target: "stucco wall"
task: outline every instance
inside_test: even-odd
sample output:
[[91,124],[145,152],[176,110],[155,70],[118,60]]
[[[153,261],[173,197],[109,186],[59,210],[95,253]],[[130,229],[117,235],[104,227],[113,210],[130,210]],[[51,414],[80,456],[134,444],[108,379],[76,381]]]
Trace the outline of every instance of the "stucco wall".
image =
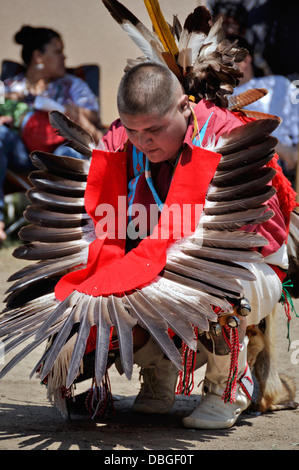
[[[59,31],[62,35],[64,40],[68,67],[85,63],[98,63],[101,67],[101,115],[104,123],[108,123],[117,117],[115,101],[118,84],[123,72],[127,58],[135,58],[141,55],[140,51],[118,25],[103,5],[101,0],[0,0],[0,56],[1,60],[5,58],[16,60],[20,58],[20,46],[14,43],[13,36],[22,24],[51,27]],[[195,0],[160,0],[160,5],[166,19],[172,23],[172,14],[177,14],[182,23],[187,15],[200,3]],[[124,4],[142,21],[150,28],[151,24],[143,0],[123,0]]]

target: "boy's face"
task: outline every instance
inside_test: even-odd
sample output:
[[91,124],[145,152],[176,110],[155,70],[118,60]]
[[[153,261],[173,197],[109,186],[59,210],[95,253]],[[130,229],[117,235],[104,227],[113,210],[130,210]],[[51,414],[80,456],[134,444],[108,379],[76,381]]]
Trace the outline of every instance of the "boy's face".
[[137,115],[137,116],[121,113],[120,116],[121,121],[126,130],[129,139],[135,147],[145,154],[151,163],[156,163],[168,160],[175,160],[182,146],[187,127],[188,119],[191,113],[187,95],[182,95],[173,107],[162,117],[155,114],[151,115]]

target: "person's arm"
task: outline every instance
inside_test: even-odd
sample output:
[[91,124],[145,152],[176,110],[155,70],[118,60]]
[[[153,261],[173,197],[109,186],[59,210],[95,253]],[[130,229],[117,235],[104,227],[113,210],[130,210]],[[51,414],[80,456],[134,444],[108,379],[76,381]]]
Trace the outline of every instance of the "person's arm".
[[97,143],[98,143],[102,136],[102,127],[99,112],[98,100],[89,87],[84,81],[76,77],[72,77],[72,84],[70,90],[72,101],[65,104],[65,114],[72,120],[80,125],[92,135]]
[[277,153],[278,154],[280,159],[285,162],[287,169],[287,170],[291,171],[296,169],[297,162],[298,158],[298,150],[297,146],[289,146],[285,145],[280,142],[277,145],[276,149]]
[[78,124],[91,134],[95,141],[97,145],[103,135],[101,122],[98,114],[96,111],[88,109],[78,106],[74,104],[66,104],[65,107],[65,113],[70,119]]

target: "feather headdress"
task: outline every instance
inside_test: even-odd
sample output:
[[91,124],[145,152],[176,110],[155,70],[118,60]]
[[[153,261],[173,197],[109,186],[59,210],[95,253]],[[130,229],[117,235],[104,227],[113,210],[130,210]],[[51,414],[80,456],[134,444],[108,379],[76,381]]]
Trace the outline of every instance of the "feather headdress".
[[[104,4],[125,32],[129,34],[131,38],[141,50],[145,57],[138,59],[162,62],[168,66],[180,80],[187,94],[193,97],[196,102],[203,98],[214,101],[219,106],[227,107],[227,97],[232,93],[242,74],[236,64],[246,57],[248,51],[239,47],[236,41],[232,43],[224,38],[221,19],[211,26],[212,17],[208,9],[204,6],[200,6],[188,15],[183,26],[176,15],[173,19],[173,25],[169,26],[162,13],[157,0],[144,0],[148,12],[153,26],[154,31],[152,32],[126,8],[118,0],[103,0]],[[136,60],[128,60],[129,67],[135,64]]]

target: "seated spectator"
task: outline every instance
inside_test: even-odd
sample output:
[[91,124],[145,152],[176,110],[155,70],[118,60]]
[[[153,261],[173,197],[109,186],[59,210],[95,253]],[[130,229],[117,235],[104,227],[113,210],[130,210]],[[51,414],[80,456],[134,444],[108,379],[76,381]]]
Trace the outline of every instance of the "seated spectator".
[[207,5],[211,12],[215,20],[221,15],[224,20],[224,26],[227,36],[237,35],[244,37],[252,45],[254,52],[254,59],[259,68],[262,69],[265,75],[282,75],[288,77],[291,81],[299,79],[298,67],[299,53],[297,34],[297,21],[299,10],[299,4],[290,0],[285,0],[283,4],[278,0],[206,0]]
[[54,109],[61,111],[91,133],[97,143],[101,137],[98,101],[86,83],[79,78],[67,73],[65,67],[64,45],[59,33],[47,28],[37,28],[29,26],[23,26],[15,36],[15,41],[22,46],[22,57],[25,67],[25,72],[5,81],[5,97],[4,104],[0,105],[0,242],[6,238],[4,230],[4,205],[3,184],[7,168],[10,168],[15,171],[27,173],[33,168],[28,154],[34,150],[50,151],[60,155],[70,155],[79,158],[83,158],[79,153],[72,149],[62,145],[63,139],[52,131],[48,118],[48,112]]
[[232,1],[230,2],[225,0],[213,1],[207,1],[207,5],[212,13],[214,22],[218,20],[219,16],[223,18],[223,29],[227,37],[234,36],[238,35],[243,37],[246,33],[247,27],[248,27],[249,13],[245,5],[242,4],[245,2],[240,2]]
[[280,75],[256,76],[256,72],[253,63],[253,56],[251,47],[244,38],[238,38],[238,41],[241,46],[246,48],[249,52],[248,56],[241,62],[238,65],[244,75],[240,82],[239,86],[235,88],[234,95],[238,94],[252,88],[263,88],[268,90],[268,94],[261,99],[247,106],[246,109],[275,115],[282,118],[282,122],[273,134],[280,140],[277,147],[277,152],[280,158],[279,162],[285,174],[294,186],[295,182],[297,160],[298,156],[299,112],[299,107],[292,98],[298,96],[298,91],[294,85],[284,76]]

